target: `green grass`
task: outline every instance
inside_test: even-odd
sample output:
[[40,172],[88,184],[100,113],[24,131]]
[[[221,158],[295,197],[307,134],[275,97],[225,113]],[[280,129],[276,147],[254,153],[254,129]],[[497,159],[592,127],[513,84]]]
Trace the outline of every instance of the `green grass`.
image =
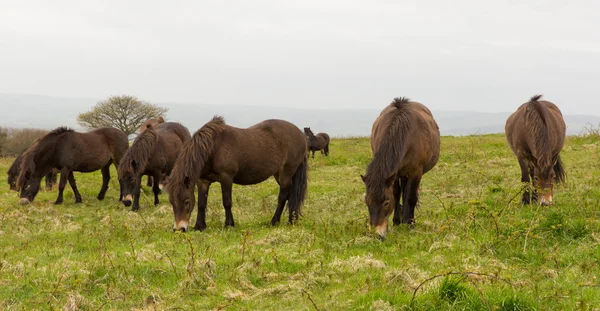
[[[568,184],[556,188],[552,207],[520,206],[520,169],[502,134],[464,137],[442,137],[441,160],[423,179],[415,229],[410,230],[405,226],[392,227],[384,243],[369,231],[367,210],[361,199],[364,187],[360,178],[371,157],[369,140],[364,138],[332,139],[330,157],[318,155],[310,163],[309,193],[300,222],[295,227],[284,223],[275,227],[269,225],[276,203],[278,189],[273,179],[255,186],[234,186],[233,206],[236,228],[223,229],[224,216],[218,183],[210,189],[206,232],[172,233],[173,214],[166,194],[161,195],[161,205],[154,208],[150,189],[144,188],[139,212],[133,213],[117,202],[118,186],[114,172],[106,199],[100,203],[95,197],[100,187],[100,173],[75,174],[84,203],[75,205],[72,192],[67,185],[64,205],[54,206],[56,190],[40,193],[32,205],[19,206],[17,194],[8,191],[5,173],[0,179],[0,309],[133,310],[496,310],[600,310],[600,141],[594,136],[568,138],[562,155],[569,175]],[[5,171],[13,159],[0,159],[0,168]]]

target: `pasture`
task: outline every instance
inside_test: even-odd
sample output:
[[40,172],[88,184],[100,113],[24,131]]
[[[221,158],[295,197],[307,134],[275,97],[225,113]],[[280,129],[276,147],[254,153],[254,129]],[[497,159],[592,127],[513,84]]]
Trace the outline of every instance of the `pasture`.
[[154,207],[151,189],[144,186],[138,213],[118,203],[118,184],[114,167],[105,201],[95,199],[102,182],[100,172],[89,174],[74,173],[84,202],[75,205],[72,190],[67,185],[63,205],[53,206],[58,190],[42,191],[31,205],[20,206],[17,193],[8,191],[5,171],[14,159],[0,159],[0,296],[0,310],[40,309],[91,310],[477,310],[600,310],[600,136],[568,137],[562,155],[568,176],[568,184],[555,187],[554,204],[548,207],[537,205],[521,206],[520,171],[516,159],[509,149],[504,135],[441,137],[441,157],[436,167],[423,177],[415,228],[411,231],[405,226],[392,227],[383,243],[368,229],[368,213],[362,198],[364,186],[360,177],[371,158],[368,138],[331,139],[329,158],[318,154],[309,161],[309,190],[300,221],[292,227],[285,221],[274,227],[269,224],[277,203],[278,187],[272,178],[258,186],[233,186],[233,212],[236,228],[223,229],[225,217],[218,183],[211,186],[207,211],[207,228],[204,232],[172,233],[173,213],[166,192],[160,195],[160,206]]

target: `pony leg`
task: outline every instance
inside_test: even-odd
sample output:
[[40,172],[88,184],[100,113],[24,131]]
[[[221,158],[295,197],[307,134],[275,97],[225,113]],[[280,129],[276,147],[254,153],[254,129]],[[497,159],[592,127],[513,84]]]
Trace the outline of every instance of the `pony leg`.
[[153,176],[153,181],[154,181],[153,185],[154,201],[154,205],[157,206],[159,205],[159,197],[158,197],[161,191],[160,186],[160,184],[162,176],[162,172],[159,172]]
[[71,187],[74,193],[75,197],[75,203],[82,203],[82,198],[80,194],[76,185],[76,184],[73,172],[70,172],[68,175],[68,180]]
[[526,205],[531,203],[532,197],[531,198],[530,187],[530,181],[531,183],[529,168],[529,164],[527,160],[519,158],[519,164],[521,169],[522,179],[521,177],[521,182],[526,184],[528,187],[525,188],[522,198],[522,204]]
[[133,198],[132,211],[136,211],[139,210],[140,206],[139,205],[139,201],[141,189],[141,180],[142,176],[137,176],[136,178],[134,191]]
[[226,180],[220,180],[222,191],[222,198],[223,204],[225,211],[226,220],[225,221],[225,227],[231,226],[235,226],[235,224],[231,209],[232,207],[232,182],[231,178],[221,178]]
[[152,176],[147,176],[147,181],[146,186],[149,187],[153,187],[153,180]]
[[206,215],[207,199],[211,182],[206,180],[202,180],[198,182],[198,212],[196,222],[194,229],[197,230],[202,231],[206,229]]
[[402,204],[401,206],[400,201],[402,194],[402,189],[406,184],[406,177],[401,177],[394,182],[394,189],[393,187],[394,195],[394,209],[393,224],[398,226],[401,222],[401,216],[400,216],[402,209]]
[[416,205],[418,201],[418,190],[421,179],[421,175],[417,175],[417,176],[407,179],[407,183],[405,189],[406,192],[403,197],[403,204],[404,202],[403,211],[403,216],[402,223],[406,223],[410,225],[414,225],[414,212]]
[[110,166],[113,162],[111,161],[101,169],[102,177],[102,184],[101,189],[97,197],[98,200],[103,200],[108,189],[108,184],[110,180]]
[[312,150],[312,159],[314,159],[315,155],[315,150]]
[[62,204],[63,202],[63,195],[64,189],[66,185],[69,173],[70,173],[68,169],[65,168],[60,171],[61,176],[58,188],[58,196],[54,204]]
[[52,190],[52,183],[53,173],[51,170],[45,177],[45,190],[48,191]]
[[[289,182],[288,182],[286,187],[280,184],[280,189],[278,197],[278,204],[274,215],[271,221],[271,225],[275,225],[279,223],[281,218],[282,213],[286,203],[288,201],[289,197]],[[290,221],[291,223],[292,212],[290,208]]]

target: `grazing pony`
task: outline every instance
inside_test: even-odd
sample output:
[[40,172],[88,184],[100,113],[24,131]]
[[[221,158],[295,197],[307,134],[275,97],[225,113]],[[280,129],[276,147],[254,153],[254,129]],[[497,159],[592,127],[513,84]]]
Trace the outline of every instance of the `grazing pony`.
[[530,189],[526,189],[522,197],[522,204],[528,204],[537,201],[537,189],[544,191],[540,203],[547,206],[553,201],[553,187],[554,181],[561,183],[566,180],[566,173],[561,160],[560,153],[563,147],[566,134],[566,126],[561,112],[557,106],[549,101],[541,100],[542,95],[535,95],[528,102],[523,104],[506,121],[505,132],[509,146],[517,158],[521,169],[521,181],[529,184],[533,178],[534,191],[530,194]]
[[148,125],[144,132],[139,135],[122,158],[118,168],[118,174],[122,189],[123,201],[124,206],[131,206],[133,201],[132,211],[139,210],[139,202],[141,182],[142,175],[147,175],[153,177],[154,183],[153,188],[155,205],[159,204],[158,196],[160,192],[159,186],[164,175],[169,175],[181,150],[183,143],[189,140],[191,136],[187,128],[178,123],[171,122],[167,122],[156,125]]
[[271,222],[272,226],[279,222],[287,200],[289,212],[289,222],[293,224],[301,213],[300,208],[305,198],[307,187],[307,173],[308,167],[306,155],[307,150],[306,139],[298,127],[286,121],[273,119],[264,121],[245,129],[238,128],[226,125],[222,117],[216,116],[194,134],[191,140],[184,144],[183,150],[178,158],[167,185],[170,201],[173,206],[175,219],[174,230],[186,231],[194,205],[194,185],[198,184],[198,215],[194,229],[203,230],[207,227],[205,220],[207,197],[211,183],[217,182],[221,183],[223,205],[226,213],[225,226],[234,226],[232,211],[232,184],[247,185],[261,183],[273,175],[280,187],[277,208]]
[[[10,167],[7,172],[8,177],[7,178],[8,183],[11,191],[17,191],[17,180],[19,173],[19,171],[25,149],[20,153]],[[52,190],[52,185],[56,184],[57,178],[59,171],[56,169],[52,169],[45,177],[45,189],[48,191]]]
[[314,160],[315,151],[321,150],[321,153],[328,156],[329,152],[329,146],[330,138],[328,134],[324,133],[319,133],[316,135],[311,131],[310,127],[305,127],[304,132],[307,138],[308,142],[308,146],[309,152],[312,152],[312,157]]
[[[160,116],[157,118],[149,119],[142,124],[142,126],[140,126],[139,131],[140,134],[144,132],[148,127],[155,126],[157,125],[165,122],[164,117]],[[153,186],[152,176],[148,176],[146,186],[151,187]]]
[[[395,226],[401,223],[414,224],[414,211],[418,201],[418,190],[422,176],[434,167],[439,159],[440,147],[440,135],[438,126],[428,108],[417,102],[413,102],[406,98],[402,97],[393,99],[391,104],[384,109],[373,124],[371,136],[371,146],[374,158],[367,168],[366,176],[361,176],[366,186],[365,202],[368,207],[370,218],[370,225],[375,228],[381,239],[384,239],[387,232],[388,217],[394,211],[393,222]],[[400,209],[404,213],[401,219],[400,215]],[[399,203],[402,196],[402,204]]]
[[65,127],[59,127],[41,138],[24,153],[17,182],[17,186],[20,191],[20,204],[26,204],[33,201],[38,192],[41,178],[54,168],[60,169],[59,192],[55,204],[61,204],[63,200],[63,192],[68,180],[75,195],[75,203],[81,203],[82,199],[75,182],[73,172],[91,172],[101,169],[103,180],[101,189],[97,197],[99,201],[103,199],[108,188],[108,183],[110,179],[110,165],[113,163],[117,164],[128,148],[128,141],[127,136],[123,131],[113,128],[101,128],[85,133],[79,133]]

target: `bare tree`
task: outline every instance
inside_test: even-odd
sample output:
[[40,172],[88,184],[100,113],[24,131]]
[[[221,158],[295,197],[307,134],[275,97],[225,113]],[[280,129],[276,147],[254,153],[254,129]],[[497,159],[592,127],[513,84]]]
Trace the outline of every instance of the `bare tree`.
[[94,129],[104,127],[112,127],[120,129],[128,135],[135,133],[138,129],[146,120],[159,117],[165,115],[168,110],[167,108],[157,106],[140,100],[136,96],[123,95],[121,96],[112,96],[107,99],[96,104],[90,111],[79,114],[77,120],[79,124],[89,129]]

